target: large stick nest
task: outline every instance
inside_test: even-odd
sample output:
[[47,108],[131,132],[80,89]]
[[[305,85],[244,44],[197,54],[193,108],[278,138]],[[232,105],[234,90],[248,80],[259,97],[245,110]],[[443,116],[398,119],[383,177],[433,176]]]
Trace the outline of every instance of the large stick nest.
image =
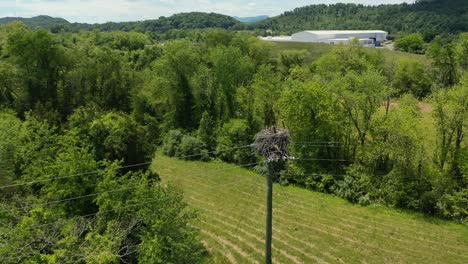
[[257,152],[266,158],[272,160],[277,160],[287,158],[289,154],[288,147],[289,142],[290,144],[290,136],[288,131],[284,129],[280,129],[273,127],[260,131],[255,137],[254,146]]

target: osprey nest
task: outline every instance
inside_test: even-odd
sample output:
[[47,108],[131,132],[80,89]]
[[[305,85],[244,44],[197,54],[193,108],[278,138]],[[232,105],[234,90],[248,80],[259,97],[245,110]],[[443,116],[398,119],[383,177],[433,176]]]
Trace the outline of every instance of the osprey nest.
[[284,159],[288,157],[289,153],[288,149],[288,145],[290,142],[290,136],[288,131],[284,129],[280,129],[273,127],[261,131],[257,133],[255,137],[254,146],[257,152],[266,158],[271,160],[275,160]]

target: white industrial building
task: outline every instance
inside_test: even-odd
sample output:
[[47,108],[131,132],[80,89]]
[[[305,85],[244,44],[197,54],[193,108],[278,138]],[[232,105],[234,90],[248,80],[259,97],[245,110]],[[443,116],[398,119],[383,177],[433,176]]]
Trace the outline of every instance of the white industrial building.
[[279,42],[300,42],[317,43],[340,44],[349,44],[351,40],[358,39],[360,43],[366,46],[380,46],[387,38],[388,33],[384,31],[378,30],[320,30],[316,31],[304,31],[296,33],[291,36],[267,37],[261,38],[266,41]]

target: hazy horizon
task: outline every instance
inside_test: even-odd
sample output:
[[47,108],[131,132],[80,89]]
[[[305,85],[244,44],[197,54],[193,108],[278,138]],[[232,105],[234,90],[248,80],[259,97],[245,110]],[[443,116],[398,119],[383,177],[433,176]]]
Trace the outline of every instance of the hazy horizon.
[[163,16],[170,16],[177,13],[198,11],[201,12],[213,12],[231,16],[244,17],[261,16],[259,15],[275,16],[298,7],[314,4],[352,3],[369,5],[388,4],[396,4],[405,2],[409,3],[415,1],[399,0],[343,0],[339,1],[331,0],[315,0],[311,1],[301,0],[280,1],[276,0],[234,0],[230,1],[224,0],[158,0],[154,1],[148,0],[15,0],[0,0],[0,17],[32,17],[40,15],[45,15],[63,18],[71,22],[92,23],[135,21],[153,19]]

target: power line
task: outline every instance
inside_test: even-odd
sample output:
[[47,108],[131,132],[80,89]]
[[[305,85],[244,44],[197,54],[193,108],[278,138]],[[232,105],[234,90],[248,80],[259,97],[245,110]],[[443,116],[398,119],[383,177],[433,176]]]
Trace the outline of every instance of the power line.
[[342,162],[346,162],[349,160],[339,159],[328,159],[312,158],[301,158],[291,157],[287,160],[296,161],[331,161]]
[[[1,186],[0,185],[0,189],[2,189],[20,186],[29,185],[37,183],[47,182],[53,180],[64,179],[87,175],[94,174],[106,171],[109,168],[104,168],[106,169],[100,169],[93,171],[75,174],[64,176],[55,177],[44,179],[26,182],[20,183]],[[250,145],[248,145],[237,147],[226,149],[217,150],[209,152],[202,153],[189,155],[179,157],[177,158],[181,159],[215,153],[222,152],[239,149],[245,148],[252,147],[251,143]],[[153,163],[153,161],[149,161],[149,162],[138,163],[136,164],[132,164],[120,166],[115,167],[115,169],[122,169],[142,166],[149,165]]]
[[[101,213],[105,213],[114,211],[118,210],[131,208],[135,206],[146,204],[157,201],[164,201],[164,200],[180,196],[180,194],[177,195],[167,196],[161,199],[154,199],[148,200],[144,202],[125,206],[118,208],[101,211],[94,213],[84,215],[76,216],[78,218],[84,218],[94,216]],[[238,184],[244,180],[241,176],[238,180],[231,182],[223,184],[218,184],[208,188],[204,191],[215,189],[215,188]],[[40,227],[52,225],[60,223],[60,222],[70,220],[70,219],[61,219],[57,221],[42,224],[34,225],[29,227],[25,227],[25,229],[34,229]],[[244,167],[251,166],[262,163],[263,162],[257,162],[259,163],[246,164],[226,169],[216,170],[213,172],[226,171],[224,170],[236,169],[240,167]],[[197,178],[195,179],[203,180],[203,178],[191,175],[190,177]],[[12,230],[4,235],[8,235],[15,231]]]
[[[75,200],[83,198],[91,197],[96,196],[107,193],[111,193],[121,191],[132,189],[144,186],[147,184],[141,184],[119,189],[112,189],[108,191],[96,193],[67,198],[49,202],[36,204],[32,205],[33,204],[29,204],[30,206],[35,207],[43,205],[57,204],[62,202]],[[216,172],[232,170],[234,169],[253,166],[260,164],[264,162],[258,162],[254,163],[237,165],[233,167],[229,168],[220,169],[212,171],[212,172]],[[2,211],[12,213],[13,217],[17,218],[18,219],[22,219],[13,214],[13,211],[5,208],[0,208]],[[197,178],[202,180],[204,180],[201,178]]]

